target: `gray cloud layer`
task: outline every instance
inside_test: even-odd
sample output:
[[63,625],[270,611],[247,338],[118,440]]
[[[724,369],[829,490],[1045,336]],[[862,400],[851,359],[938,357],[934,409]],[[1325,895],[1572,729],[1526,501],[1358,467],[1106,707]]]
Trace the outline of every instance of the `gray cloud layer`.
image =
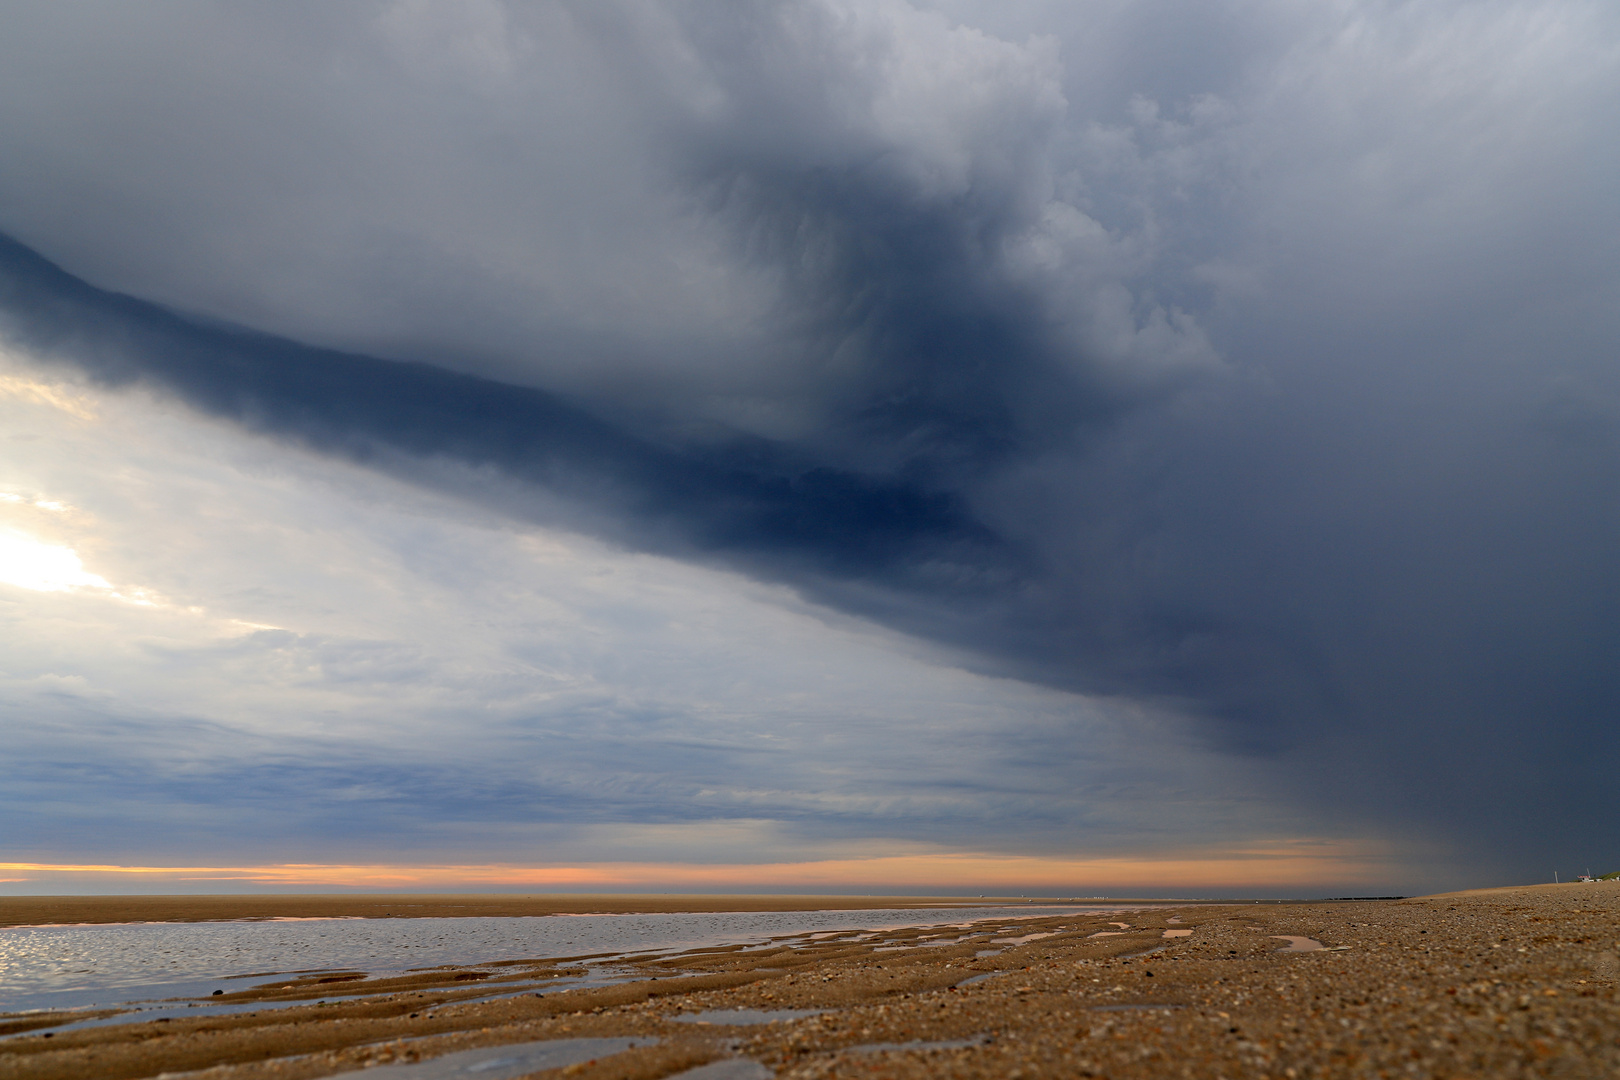
[[1440,836],[1505,873],[1536,873],[1609,844],[1620,693],[1620,385],[1614,366],[1617,212],[1603,191],[1617,156],[1616,17],[1598,4],[1354,4],[1312,11],[1266,4],[804,3],[287,6],[265,14],[206,4],[18,6],[6,18],[0,228],[93,285],[262,333],[206,325],[81,284],[12,247],[5,261],[10,330],[109,379],[149,379],[207,411],[430,481],[435,457],[491,466],[515,483],[485,493],[519,516],[552,515],[645,549],[722,562],[971,653],[988,669],[1051,685],[1152,700],[1201,719],[1212,745],[1272,762],[1275,787],[1309,807],[1397,835]]

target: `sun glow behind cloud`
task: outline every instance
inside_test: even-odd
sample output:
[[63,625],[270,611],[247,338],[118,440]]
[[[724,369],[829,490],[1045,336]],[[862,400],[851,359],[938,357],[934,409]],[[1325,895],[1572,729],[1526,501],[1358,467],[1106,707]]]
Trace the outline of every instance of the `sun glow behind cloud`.
[[[86,570],[79,554],[70,545],[50,542],[13,527],[0,527],[0,583],[40,592],[104,591],[105,595],[119,596],[104,577]],[[8,399],[25,413],[36,413],[42,408],[88,422],[97,419],[85,396],[72,387],[49,383],[18,368],[19,358],[0,351],[0,362],[13,370],[0,370],[0,399]],[[0,490],[0,510],[40,511],[61,516],[72,509],[67,503],[39,496],[29,496],[13,490]]]
[[85,588],[107,590],[113,588],[104,578],[86,571],[80,558],[71,548],[46,543],[14,531],[0,531],[0,582],[36,591],[50,592],[75,590]]

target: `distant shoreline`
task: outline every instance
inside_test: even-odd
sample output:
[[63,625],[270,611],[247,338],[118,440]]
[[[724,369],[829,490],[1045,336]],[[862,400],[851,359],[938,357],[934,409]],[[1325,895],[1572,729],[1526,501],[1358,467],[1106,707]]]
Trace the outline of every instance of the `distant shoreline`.
[[598,914],[649,914],[892,909],[940,910],[958,907],[1051,906],[1156,908],[1213,905],[1284,905],[1499,896],[1510,893],[1564,892],[1578,888],[1620,889],[1620,880],[1490,887],[1434,894],[1429,897],[1378,896],[1244,899],[1057,896],[1024,897],[714,894],[376,894],[50,895],[0,897],[0,929],[36,926],[97,925],[122,923],[244,921],[301,918],[396,918],[519,917]]
[[198,922],[312,918],[393,918],[516,917],[595,914],[645,914],[827,910],[904,909],[932,910],[984,906],[1168,907],[1210,903],[1231,904],[1230,900],[1069,897],[961,897],[808,895],[561,894],[228,894],[216,895],[0,896],[0,928],[150,922]]

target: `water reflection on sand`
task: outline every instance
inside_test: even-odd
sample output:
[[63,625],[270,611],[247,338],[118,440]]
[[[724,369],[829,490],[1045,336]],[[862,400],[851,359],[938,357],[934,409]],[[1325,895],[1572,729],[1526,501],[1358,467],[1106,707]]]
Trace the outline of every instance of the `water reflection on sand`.
[[1324,949],[1323,943],[1310,937],[1287,935],[1269,935],[1274,938],[1287,941],[1289,944],[1277,952],[1306,952],[1319,951]]
[[[119,924],[0,928],[0,1011],[84,1007],[163,997],[205,997],[217,990],[241,990],[243,978],[351,970],[376,975],[448,965],[476,965],[504,960],[576,957],[598,959],[730,944],[763,944],[769,941],[1009,918],[1005,906],[938,910],[898,909],[513,917],[287,920],[244,922]],[[1020,907],[1017,918],[1084,913],[1084,909]]]

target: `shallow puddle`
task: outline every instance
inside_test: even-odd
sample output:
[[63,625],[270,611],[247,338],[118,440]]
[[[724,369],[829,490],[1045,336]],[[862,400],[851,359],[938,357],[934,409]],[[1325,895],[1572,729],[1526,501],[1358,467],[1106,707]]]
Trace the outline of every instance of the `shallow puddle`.
[[1122,960],[1133,959],[1156,954],[1163,951],[1164,947],[1163,945],[1135,952],[1120,954],[1117,958]]
[[963,939],[959,937],[950,938],[932,938],[905,942],[887,941],[871,950],[874,952],[888,952],[953,946],[962,943]]
[[992,978],[1007,974],[1007,972],[995,971],[973,976],[952,985],[958,987],[967,986],[988,980]]
[[739,1008],[728,1010],[716,1010],[678,1015],[670,1018],[677,1022],[700,1024],[741,1026],[769,1024],[818,1015],[826,1011],[817,1009],[798,1009],[764,1010]]
[[1289,942],[1288,946],[1276,951],[1286,953],[1309,952],[1323,950],[1324,946],[1321,942],[1309,937],[1284,935],[1269,935],[1273,938]]
[[611,1056],[636,1047],[655,1045],[660,1040],[652,1038],[615,1037],[550,1040],[463,1051],[421,1062],[383,1065],[339,1074],[329,1080],[455,1080],[465,1077],[480,1080],[508,1080],[541,1070],[561,1068]]
[[769,1080],[776,1075],[773,1071],[760,1063],[747,1059],[735,1058],[714,1062],[693,1068],[671,1076],[666,1080]]
[[1057,931],[1049,932],[1033,933],[1011,938],[998,938],[993,940],[991,944],[1006,946],[1012,946],[1026,943],[1030,941],[1056,936]]
[[484,996],[454,1000],[453,1004],[474,1004],[514,997],[533,995],[539,997],[552,992],[590,987],[600,987],[647,978],[646,973],[635,969],[603,968],[589,968],[584,976],[551,976],[526,982],[505,984],[497,992]]
[[[114,1015],[75,1020],[71,1018],[72,1010],[67,1011],[61,1023],[51,1028],[57,1033],[100,1027],[171,1019],[229,1016],[341,1003],[344,999],[334,1001],[291,998],[215,1004],[209,1001],[162,1000],[131,1002]],[[501,984],[498,993],[446,1001],[445,1005],[465,1005],[532,995],[538,997],[557,991],[610,985],[645,978],[643,973],[630,970],[589,969],[584,977],[546,975],[536,979]],[[0,1042],[39,1033],[35,1030],[0,1037]],[[364,989],[364,983],[348,984]]]
[[845,1048],[841,1053],[856,1053],[867,1054],[891,1052],[930,1051],[957,1049],[986,1045],[992,1041],[991,1037],[982,1035],[967,1039],[931,1041],[919,1040],[901,1043],[882,1043],[857,1045]]

